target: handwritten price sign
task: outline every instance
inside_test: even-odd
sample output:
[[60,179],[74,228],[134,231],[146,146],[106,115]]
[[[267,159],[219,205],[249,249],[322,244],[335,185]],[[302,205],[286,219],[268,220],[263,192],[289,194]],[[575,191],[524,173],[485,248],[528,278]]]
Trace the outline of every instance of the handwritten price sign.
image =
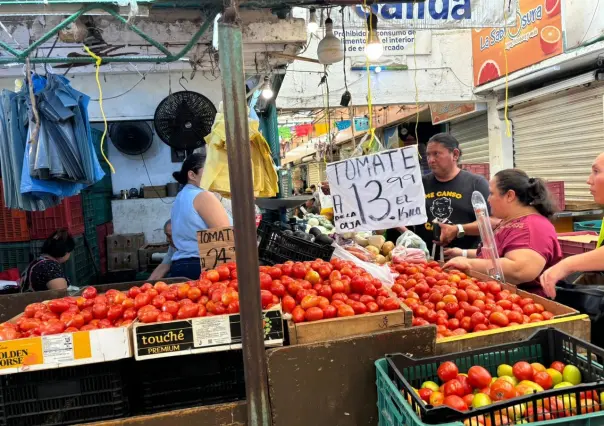
[[399,149],[389,150],[366,156],[352,158],[327,165],[327,175],[333,200],[335,225],[338,232],[348,232],[382,230],[400,226],[424,224],[427,220],[425,205],[425,195],[416,145]]
[[236,258],[235,253],[235,244],[233,227],[225,227],[223,228],[214,228],[198,232],[198,242],[201,266],[202,270],[207,269],[213,269],[222,264],[230,262],[235,262]]

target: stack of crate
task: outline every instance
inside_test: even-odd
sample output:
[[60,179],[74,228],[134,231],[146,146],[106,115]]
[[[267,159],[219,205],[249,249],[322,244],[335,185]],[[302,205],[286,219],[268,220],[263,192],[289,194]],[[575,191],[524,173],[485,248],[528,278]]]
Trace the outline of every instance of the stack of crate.
[[5,207],[4,193],[2,189],[2,182],[0,179],[0,272],[17,267],[21,273],[26,268],[30,260],[30,235],[26,212],[18,210],[10,209]]

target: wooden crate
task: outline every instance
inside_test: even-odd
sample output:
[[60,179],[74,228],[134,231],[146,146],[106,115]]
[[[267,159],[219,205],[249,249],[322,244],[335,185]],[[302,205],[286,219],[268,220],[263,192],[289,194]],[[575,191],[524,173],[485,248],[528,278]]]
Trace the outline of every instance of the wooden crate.
[[144,198],[166,198],[167,196],[167,189],[166,185],[162,185],[158,186],[145,186],[144,189]]
[[412,319],[412,311],[403,304],[401,310],[374,313],[341,318],[336,318],[312,322],[295,323],[291,320],[287,321],[290,345],[322,342],[366,334],[398,328],[406,328],[411,327]]

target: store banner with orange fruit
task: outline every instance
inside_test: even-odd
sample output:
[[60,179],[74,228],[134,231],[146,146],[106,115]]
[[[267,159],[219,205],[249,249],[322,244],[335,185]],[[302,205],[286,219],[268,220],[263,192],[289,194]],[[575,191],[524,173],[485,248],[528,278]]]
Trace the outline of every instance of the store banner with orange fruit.
[[563,52],[562,33],[561,4],[562,0],[516,0],[518,4],[516,19],[517,24],[515,28],[508,28],[506,38],[504,28],[487,28],[479,30],[472,30],[473,66],[474,85],[478,86],[497,79],[505,75],[506,69],[506,61],[504,51],[504,38],[508,65],[508,74],[540,62],[548,58],[559,55]]

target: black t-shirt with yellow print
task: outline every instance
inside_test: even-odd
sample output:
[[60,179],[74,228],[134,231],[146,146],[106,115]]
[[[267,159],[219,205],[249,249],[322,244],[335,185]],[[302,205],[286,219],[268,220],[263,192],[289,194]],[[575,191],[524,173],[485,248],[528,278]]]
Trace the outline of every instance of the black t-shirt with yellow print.
[[[487,180],[482,176],[461,170],[456,177],[447,182],[439,182],[432,173],[423,176],[423,183],[426,196],[426,208],[428,221],[424,226],[415,226],[415,231],[427,244],[430,252],[432,248],[433,234],[433,221],[436,217],[440,223],[463,224],[474,222],[476,218],[471,201],[472,193],[479,190],[487,201],[489,194],[489,185]],[[465,249],[475,248],[480,241],[480,237],[466,235],[453,241],[449,246]]]
[[[437,217],[441,223],[456,224],[467,224],[476,220],[471,201],[472,193],[476,190],[482,193],[486,201],[489,195],[489,185],[487,180],[482,176],[461,170],[456,177],[447,182],[439,182],[432,173],[423,176],[423,183],[426,196],[426,209],[428,220],[427,224],[410,227],[413,231],[425,241],[430,252],[432,251],[433,231],[432,221]],[[480,241],[480,237],[467,235],[451,242],[448,247],[456,247],[464,249],[476,248]],[[396,241],[400,233],[392,228],[387,233],[387,240]]]

